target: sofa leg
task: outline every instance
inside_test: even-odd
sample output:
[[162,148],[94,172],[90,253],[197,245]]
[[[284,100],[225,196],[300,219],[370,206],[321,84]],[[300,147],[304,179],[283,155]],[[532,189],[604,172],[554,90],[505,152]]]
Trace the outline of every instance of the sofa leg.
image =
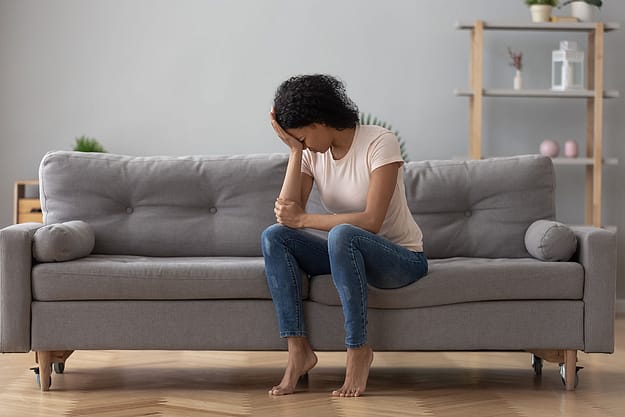
[[71,350],[65,351],[35,351],[35,360],[38,365],[38,372],[41,389],[43,391],[48,391],[51,383],[51,372],[53,364],[60,364],[54,369],[58,372],[62,373],[64,369],[64,365],[67,358],[75,351]]
[[577,371],[576,367],[577,365],[577,350],[565,350],[565,385],[567,391],[574,391],[576,383],[575,383]]
[[571,391],[575,390],[576,386],[577,374],[578,369],[577,364],[577,350],[540,350],[530,349],[529,352],[542,359],[548,362],[554,362],[560,364],[560,374],[562,378],[562,381],[565,386],[566,390]]
[[49,351],[39,351],[36,355],[38,361],[39,367],[39,379],[40,383],[41,391],[48,391],[50,387],[51,380],[52,354],[55,352]]

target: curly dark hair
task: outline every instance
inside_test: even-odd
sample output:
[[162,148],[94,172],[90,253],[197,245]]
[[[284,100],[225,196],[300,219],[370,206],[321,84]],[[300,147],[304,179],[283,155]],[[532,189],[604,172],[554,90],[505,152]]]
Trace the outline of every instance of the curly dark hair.
[[277,121],[283,129],[300,128],[315,123],[322,123],[337,129],[353,128],[358,124],[359,120],[358,108],[347,95],[343,83],[330,75],[316,74],[312,75],[301,75],[292,77],[282,83],[277,89],[274,100],[274,109]]

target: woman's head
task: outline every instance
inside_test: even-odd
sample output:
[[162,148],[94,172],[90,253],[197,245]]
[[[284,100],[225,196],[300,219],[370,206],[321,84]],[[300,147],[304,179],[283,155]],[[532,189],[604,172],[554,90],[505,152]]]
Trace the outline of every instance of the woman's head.
[[320,74],[313,75],[303,75],[292,77],[285,81],[278,87],[274,100],[274,111],[277,122],[285,129],[301,128],[315,123],[323,124],[336,129],[354,128],[358,123],[359,117],[358,108],[347,95],[343,83],[332,76]]

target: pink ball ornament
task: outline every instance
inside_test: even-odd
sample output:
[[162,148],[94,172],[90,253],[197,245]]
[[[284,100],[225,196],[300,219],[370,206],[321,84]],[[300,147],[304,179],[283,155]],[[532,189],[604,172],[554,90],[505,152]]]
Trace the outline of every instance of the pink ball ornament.
[[578,156],[578,145],[576,141],[572,140],[567,140],[564,145],[564,155],[567,157],[574,158]]
[[543,156],[556,157],[559,153],[559,146],[557,142],[553,140],[547,139],[540,144],[540,154],[545,155]]

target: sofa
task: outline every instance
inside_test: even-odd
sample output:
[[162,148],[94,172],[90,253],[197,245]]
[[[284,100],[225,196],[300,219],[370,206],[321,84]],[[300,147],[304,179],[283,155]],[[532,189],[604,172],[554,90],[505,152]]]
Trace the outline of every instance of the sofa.
[[[266,282],[260,244],[261,231],[275,222],[273,207],[286,170],[287,154],[228,156],[140,157],[106,154],[58,151],[45,154],[38,171],[44,224],[31,223],[8,226],[0,231],[0,352],[36,352],[38,380],[42,390],[50,390],[52,368],[62,373],[67,359],[73,350],[285,350],[286,344],[279,336],[275,312]],[[429,161],[405,163],[403,173],[409,207],[424,234],[424,245],[430,264],[428,276],[398,290],[369,288],[369,342],[375,351],[524,351],[533,353],[534,369],[539,375],[543,360],[558,362],[566,389],[574,390],[577,380],[577,351],[612,354],[614,347],[614,312],[616,269],[616,240],[614,232],[589,226],[569,226],[555,222],[554,172],[551,160],[538,154],[473,161]],[[343,321],[339,298],[329,275],[307,277],[302,293],[310,341],[314,349],[322,351],[344,350]],[[561,230],[574,246],[566,258],[548,260],[566,244],[548,233]],[[306,210],[322,213],[324,209],[314,189]],[[550,227],[530,232],[531,227],[541,223]]]

